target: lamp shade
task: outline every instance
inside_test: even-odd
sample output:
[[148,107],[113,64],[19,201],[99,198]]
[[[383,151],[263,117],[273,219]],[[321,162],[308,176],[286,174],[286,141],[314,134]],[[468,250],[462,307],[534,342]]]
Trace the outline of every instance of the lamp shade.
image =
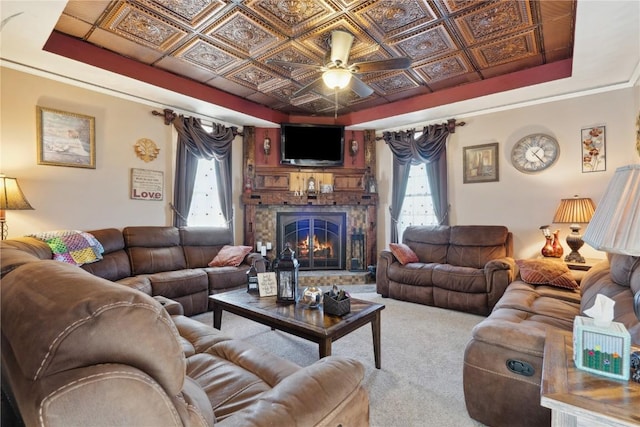
[[554,216],[553,223],[587,223],[591,220],[595,210],[595,206],[593,202],[590,198],[582,198],[575,196],[574,198],[562,199],[560,204],[558,207]]
[[585,232],[583,240],[596,249],[612,253],[616,253],[634,256],[640,256],[640,165],[628,165],[617,169],[605,192],[602,200],[596,210],[594,215]]
[[346,87],[349,83],[351,78],[351,73],[348,69],[336,68],[325,71],[322,75],[322,78],[324,82],[329,88],[334,89],[342,89]]
[[16,178],[7,177],[0,173],[0,210],[32,210],[33,208],[26,199],[20,187]]

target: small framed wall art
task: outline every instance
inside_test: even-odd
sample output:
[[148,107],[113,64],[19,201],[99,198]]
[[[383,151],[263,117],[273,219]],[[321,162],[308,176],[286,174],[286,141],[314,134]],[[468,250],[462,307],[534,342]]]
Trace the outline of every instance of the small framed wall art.
[[487,144],[472,146],[463,148],[463,183],[471,183],[499,181],[498,147],[498,143],[491,143]]
[[605,126],[595,126],[581,129],[582,161],[582,173],[605,171],[606,169],[606,149]]
[[131,168],[131,199],[139,200],[163,201],[164,179],[164,175],[163,171],[159,171],[135,168]]
[[61,111],[37,106],[37,148],[39,165],[52,165],[95,169],[95,117]]

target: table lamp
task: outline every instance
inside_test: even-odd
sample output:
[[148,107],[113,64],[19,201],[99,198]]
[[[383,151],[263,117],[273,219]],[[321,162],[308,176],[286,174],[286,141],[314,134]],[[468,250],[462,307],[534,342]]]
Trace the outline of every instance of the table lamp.
[[569,223],[572,232],[566,238],[567,244],[571,249],[571,253],[565,257],[565,262],[585,263],[584,257],[580,255],[579,250],[584,244],[583,237],[579,233],[581,228],[580,223],[587,223],[591,220],[595,210],[594,202],[589,198],[581,198],[576,195],[572,198],[566,199],[562,199],[560,204],[557,209],[553,221],[555,223]]
[[33,210],[33,208],[26,199],[20,187],[16,178],[7,177],[3,174],[0,174],[0,217],[1,239],[5,240],[8,234],[8,227],[6,220],[5,210]]

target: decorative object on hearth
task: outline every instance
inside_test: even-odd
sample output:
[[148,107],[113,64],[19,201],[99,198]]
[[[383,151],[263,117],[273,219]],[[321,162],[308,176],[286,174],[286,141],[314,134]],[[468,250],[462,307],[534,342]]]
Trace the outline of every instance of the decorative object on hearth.
[[349,151],[352,158],[352,164],[356,163],[355,162],[356,156],[359,150],[359,146],[357,141],[354,136],[354,132],[352,130],[351,135],[351,140],[349,146]]
[[315,309],[319,307],[322,301],[322,296],[323,294],[321,289],[313,285],[304,289],[300,298],[299,303],[311,309]]
[[255,266],[255,260],[247,272],[247,292],[252,293],[259,293],[258,279],[258,275],[257,270]]
[[263,142],[263,148],[265,156],[269,156],[271,149],[271,140],[269,137],[268,132],[269,131],[265,130],[265,134]]
[[8,226],[6,222],[5,210],[32,210],[34,209],[27,200],[18,183],[17,178],[7,177],[3,174],[0,174],[0,216],[1,238],[3,240],[7,239],[8,231]]
[[605,150],[606,146],[605,137],[605,126],[596,126],[587,128],[581,130],[582,158],[582,173],[591,172],[606,171],[606,161]]
[[312,176],[308,178],[307,183],[307,193],[310,195],[315,195],[317,190],[316,181],[314,177]]
[[581,198],[576,195],[572,198],[562,199],[556,211],[553,221],[555,223],[569,223],[572,231],[566,238],[567,245],[571,248],[571,253],[564,258],[566,262],[586,263],[584,257],[580,255],[579,250],[584,244],[582,237],[579,233],[581,228],[580,223],[589,223],[595,211],[595,206],[593,202],[590,198]]
[[518,141],[513,147],[511,153],[511,161],[513,166],[522,173],[535,173],[540,172],[548,168],[554,164],[558,158],[560,153],[560,148],[556,139],[551,136],[546,134],[539,133],[525,136]]
[[337,286],[335,284],[330,291],[323,294],[323,309],[325,314],[341,316],[350,312],[350,295],[343,290],[339,290]]
[[640,263],[640,164],[618,167],[607,188],[583,236],[583,240],[597,250],[633,256]]
[[299,262],[295,257],[295,253],[291,248],[290,244],[286,242],[284,250],[281,253],[279,258],[275,262],[274,268],[276,276],[277,286],[277,301],[285,303],[295,303],[297,299],[297,290],[298,282]]
[[615,301],[599,293],[592,307],[583,311],[590,317],[576,316],[574,320],[573,332],[574,348],[574,361],[578,369],[617,379],[628,380],[630,375],[630,334],[622,323],[612,321],[614,314]]
[[155,142],[147,138],[143,138],[138,140],[134,146],[134,150],[138,158],[139,158],[145,162],[149,162],[156,159],[160,151]]

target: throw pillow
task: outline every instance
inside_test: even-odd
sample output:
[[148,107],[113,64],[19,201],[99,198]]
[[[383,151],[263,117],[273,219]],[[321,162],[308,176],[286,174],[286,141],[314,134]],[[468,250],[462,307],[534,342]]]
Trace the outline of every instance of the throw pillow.
[[403,265],[414,262],[419,262],[418,256],[415,253],[410,247],[405,244],[401,243],[390,243],[390,249],[393,254],[399,261]]
[[520,275],[523,281],[530,284],[540,285],[544,284],[574,290],[579,288],[578,284],[574,279],[567,265],[561,262],[541,259],[536,259],[526,260],[516,260],[516,263],[520,269]]
[[247,255],[252,251],[252,247],[248,246],[238,246],[224,245],[218,253],[208,265],[210,267],[235,266],[239,266]]

